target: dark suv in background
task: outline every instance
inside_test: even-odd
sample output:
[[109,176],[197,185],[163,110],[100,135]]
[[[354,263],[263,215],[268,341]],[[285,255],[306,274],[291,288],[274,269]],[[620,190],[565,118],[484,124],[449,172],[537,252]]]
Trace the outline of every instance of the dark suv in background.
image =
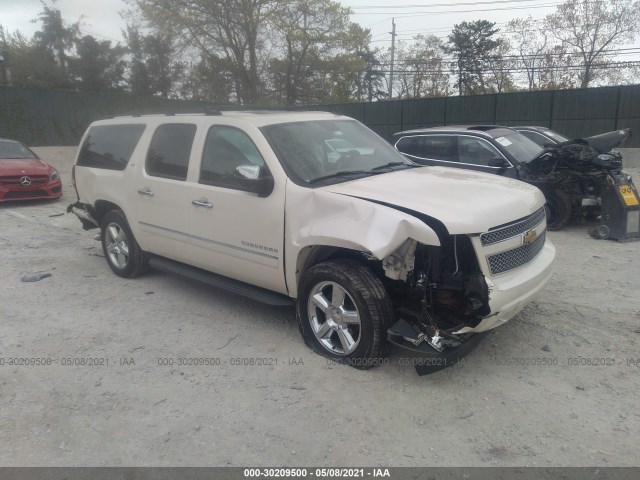
[[[559,230],[573,217],[578,218],[595,217],[600,214],[601,194],[608,185],[609,174],[613,172],[625,176],[626,181],[635,189],[630,177],[622,171],[622,158],[620,154],[611,150],[630,136],[629,129],[615,131],[587,138],[567,141],[564,137],[543,127],[519,127],[513,128],[491,125],[463,125],[417,129],[393,134],[391,142],[396,149],[415,162],[423,165],[444,166],[476,170],[519,179],[540,188],[546,196],[548,230]],[[548,141],[541,145],[527,136],[543,133]],[[526,135],[515,128],[528,129]]]

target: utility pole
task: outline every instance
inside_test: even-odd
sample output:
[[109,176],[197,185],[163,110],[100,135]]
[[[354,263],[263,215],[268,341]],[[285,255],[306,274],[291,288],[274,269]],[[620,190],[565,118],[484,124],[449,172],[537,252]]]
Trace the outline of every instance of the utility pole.
[[395,18],[392,18],[392,32],[390,32],[392,36],[391,53],[390,77],[389,80],[389,99],[393,99],[393,83],[394,63],[395,47],[396,27],[395,22]]

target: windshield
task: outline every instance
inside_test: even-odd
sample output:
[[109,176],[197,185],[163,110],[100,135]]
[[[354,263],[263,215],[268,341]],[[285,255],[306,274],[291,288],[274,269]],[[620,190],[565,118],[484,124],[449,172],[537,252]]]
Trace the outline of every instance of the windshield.
[[37,157],[27,148],[21,144],[17,142],[11,141],[0,141],[0,159],[36,159]]
[[408,160],[377,135],[355,120],[319,120],[312,121],[278,124],[262,127],[261,129],[274,150],[287,173],[298,184],[311,184],[316,182],[333,183],[344,181],[363,176],[385,173],[385,170],[413,167],[417,165]]
[[526,163],[539,156],[543,149],[537,143],[518,132],[514,132],[495,138],[495,141],[501,145],[509,154],[514,159],[520,163]]

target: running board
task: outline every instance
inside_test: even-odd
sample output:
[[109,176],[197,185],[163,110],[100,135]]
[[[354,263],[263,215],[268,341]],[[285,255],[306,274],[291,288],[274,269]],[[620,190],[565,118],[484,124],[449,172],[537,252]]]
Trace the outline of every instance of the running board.
[[162,257],[152,256],[149,261],[149,265],[153,268],[162,271],[181,275],[194,280],[241,295],[266,304],[279,307],[295,305],[295,300],[285,295],[232,279],[201,269],[168,259]]

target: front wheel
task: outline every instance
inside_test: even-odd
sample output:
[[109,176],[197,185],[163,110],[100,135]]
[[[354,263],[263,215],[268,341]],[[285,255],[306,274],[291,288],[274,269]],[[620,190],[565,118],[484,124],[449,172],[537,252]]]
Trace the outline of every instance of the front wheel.
[[570,197],[565,193],[559,190],[554,190],[549,192],[545,195],[546,199],[545,211],[547,218],[547,229],[551,231],[556,231],[564,227],[571,218],[572,208]]
[[134,237],[126,218],[123,212],[119,210],[113,210],[106,213],[103,218],[101,224],[101,240],[104,254],[108,264],[114,273],[125,278],[133,278],[138,276],[146,270],[147,262],[144,254]]
[[343,259],[321,263],[312,267],[304,274],[300,286],[297,304],[297,317],[301,333],[306,344],[318,353],[361,369],[366,369],[380,364],[385,355],[388,344],[386,337],[386,333],[393,320],[393,308],[387,292],[379,279],[366,267],[352,260]]

